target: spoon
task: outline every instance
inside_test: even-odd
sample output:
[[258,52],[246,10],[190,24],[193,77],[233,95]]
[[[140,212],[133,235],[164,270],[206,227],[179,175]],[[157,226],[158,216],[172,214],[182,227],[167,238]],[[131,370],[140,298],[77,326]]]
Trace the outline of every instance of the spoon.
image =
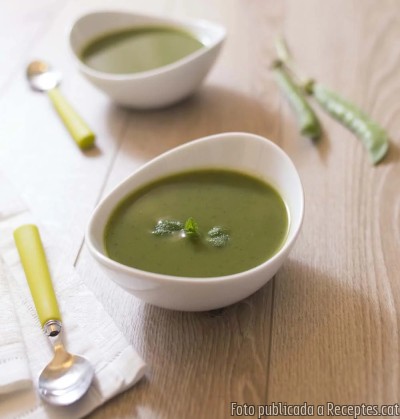
[[27,66],[26,74],[31,87],[34,91],[46,92],[51,100],[56,110],[63,121],[66,127],[77,144],[80,148],[85,149],[93,146],[95,138],[94,134],[88,126],[76,112],[65,98],[57,87],[61,82],[62,77],[60,72],[52,69],[50,65],[42,61],[33,61]]
[[60,313],[51,280],[42,243],[38,229],[35,225],[24,225],[14,230],[14,237],[40,322],[45,333],[51,339],[54,349],[54,357],[41,373],[38,382],[38,392],[45,401],[55,405],[70,405],[82,397],[90,387],[94,374],[94,369],[87,359],[81,356],[73,355],[66,351],[62,343],[61,336],[62,323]]

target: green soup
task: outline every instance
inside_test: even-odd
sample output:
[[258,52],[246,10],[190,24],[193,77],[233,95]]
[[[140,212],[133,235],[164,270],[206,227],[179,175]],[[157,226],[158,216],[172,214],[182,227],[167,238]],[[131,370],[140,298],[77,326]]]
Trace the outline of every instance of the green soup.
[[196,51],[204,46],[200,41],[190,34],[175,28],[150,26],[126,30],[108,34],[93,41],[84,48],[81,54],[81,58],[84,63],[93,69],[104,72],[118,74],[124,74],[141,72],[150,70],[170,64]]
[[[273,256],[281,247],[287,235],[289,219],[286,205],[277,191],[270,185],[243,173],[221,170],[201,170],[182,173],[161,179],[146,186],[124,199],[113,212],[106,226],[104,239],[106,252],[110,258],[126,265],[147,271],[178,276],[201,277],[221,276],[237,273],[255,267]],[[159,220],[186,220],[190,217],[197,221],[200,236],[195,238],[185,237],[179,232],[160,236],[153,234],[155,226]],[[229,234],[229,239],[223,247],[213,247],[207,240],[207,232],[215,226],[222,226]]]

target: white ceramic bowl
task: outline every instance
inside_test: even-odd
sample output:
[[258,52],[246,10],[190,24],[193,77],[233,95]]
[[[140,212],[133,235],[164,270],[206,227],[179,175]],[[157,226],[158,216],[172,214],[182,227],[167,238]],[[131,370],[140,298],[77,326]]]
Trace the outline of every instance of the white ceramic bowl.
[[[165,153],[146,164],[118,185],[97,207],[91,217],[86,234],[86,242],[92,255],[113,281],[137,297],[151,304],[170,309],[189,311],[199,311],[219,308],[236,302],[252,294],[270,280],[285,260],[299,233],[303,217],[304,205],[303,190],[299,176],[289,157],[274,143],[262,137],[246,133],[224,133],[193,141]],[[227,276],[203,278],[179,277],[148,272],[123,265],[111,259],[106,255],[104,247],[104,229],[112,211],[124,197],[151,181],[179,172],[201,168],[223,168],[245,172],[270,183],[279,191],[287,206],[289,214],[289,230],[284,245],[273,257],[253,269]]]
[[[218,54],[227,32],[221,25],[201,20],[176,19],[157,16],[137,14],[127,11],[108,11],[104,10],[88,13],[78,18],[73,25],[69,35],[70,45],[80,70],[85,77],[117,103],[125,106],[143,109],[163,107],[183,99],[194,91],[204,79],[214,62]],[[163,25],[182,29],[192,34],[206,46],[171,64],[156,69],[138,73],[117,75],[97,71],[84,64],[80,58],[81,51],[89,42],[107,33],[147,25]]]

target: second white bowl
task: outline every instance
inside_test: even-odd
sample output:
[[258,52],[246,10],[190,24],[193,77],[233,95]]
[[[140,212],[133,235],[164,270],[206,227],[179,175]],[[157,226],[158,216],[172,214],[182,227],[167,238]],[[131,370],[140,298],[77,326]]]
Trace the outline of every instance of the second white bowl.
[[[104,10],[87,13],[77,19],[71,29],[69,39],[71,48],[82,74],[92,83],[120,105],[143,109],[163,107],[179,101],[193,92],[201,83],[212,66],[220,50],[226,35],[226,30],[221,25],[201,20],[177,19],[148,15],[138,14],[127,11],[108,11]],[[105,34],[121,30],[149,25],[161,25],[174,27],[191,33],[203,43],[204,47],[185,57],[171,64],[151,70],[138,73],[116,75],[97,71],[84,64],[80,58],[82,50],[89,42]]]

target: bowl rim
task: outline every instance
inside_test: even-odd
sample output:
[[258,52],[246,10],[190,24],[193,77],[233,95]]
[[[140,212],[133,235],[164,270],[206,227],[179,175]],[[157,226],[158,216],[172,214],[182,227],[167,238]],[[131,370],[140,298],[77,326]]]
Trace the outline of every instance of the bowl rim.
[[[175,70],[176,68],[189,63],[204,55],[224,42],[227,35],[227,31],[225,27],[219,23],[214,22],[203,19],[181,18],[149,13],[137,13],[131,10],[122,8],[100,8],[86,11],[76,16],[68,29],[68,40],[69,48],[80,69],[92,77],[109,81],[127,81],[140,80],[158,76],[167,72]],[[72,45],[72,32],[82,19],[93,15],[102,14],[108,14],[113,13],[124,15],[129,15],[157,20],[168,26],[168,22],[173,27],[179,27],[183,25],[192,26],[200,26],[207,27],[219,30],[221,33],[215,40],[208,45],[205,45],[199,49],[180,59],[169,64],[149,70],[134,73],[118,74],[104,72],[94,69],[87,65],[82,61]],[[99,31],[99,36],[107,34],[109,32]],[[87,40],[87,43],[97,38],[95,37]]]
[[[135,275],[143,279],[150,279],[154,282],[162,283],[166,281],[178,283],[205,284],[240,280],[244,277],[251,275],[263,270],[266,266],[271,265],[289,251],[300,233],[304,217],[304,191],[300,176],[294,164],[286,152],[273,142],[265,137],[251,133],[241,132],[227,132],[211,135],[193,140],[173,148],[150,160],[141,166],[129,175],[113,188],[97,205],[91,215],[85,234],[85,242],[88,247],[91,254],[102,264],[112,269],[131,275]],[[103,204],[105,200],[124,184],[130,181],[133,176],[166,156],[179,150],[191,147],[203,142],[207,142],[214,141],[218,138],[231,137],[244,137],[254,140],[261,141],[266,141],[273,150],[284,158],[292,169],[294,175],[297,179],[300,191],[299,214],[299,220],[291,238],[286,237],[284,242],[276,253],[270,258],[250,269],[233,274],[221,276],[205,277],[194,277],[169,275],[146,271],[125,265],[114,260],[98,250],[92,241],[92,232],[95,227],[96,216]],[[114,204],[114,209],[118,204],[118,202]]]

